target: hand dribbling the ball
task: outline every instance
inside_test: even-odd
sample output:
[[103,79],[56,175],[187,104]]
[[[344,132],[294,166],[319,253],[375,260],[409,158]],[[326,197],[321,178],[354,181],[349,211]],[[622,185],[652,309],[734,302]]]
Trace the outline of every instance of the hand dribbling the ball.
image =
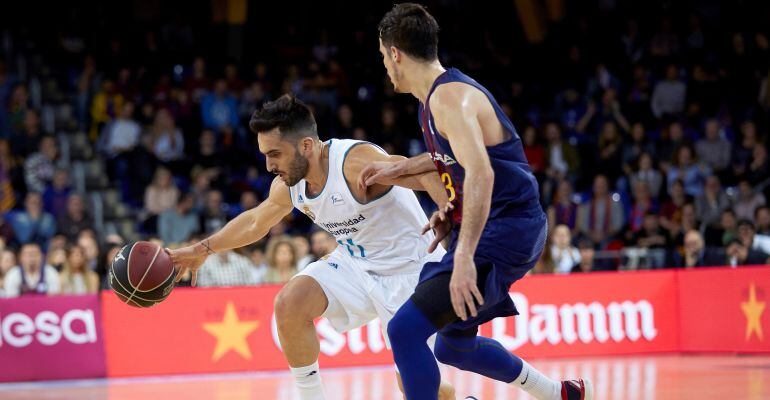
[[166,248],[165,251],[170,257],[174,265],[177,269],[177,273],[176,282],[179,282],[188,270],[192,273],[191,285],[196,287],[197,279],[197,272],[210,254],[210,250],[203,244],[199,242],[192,245],[173,250]]

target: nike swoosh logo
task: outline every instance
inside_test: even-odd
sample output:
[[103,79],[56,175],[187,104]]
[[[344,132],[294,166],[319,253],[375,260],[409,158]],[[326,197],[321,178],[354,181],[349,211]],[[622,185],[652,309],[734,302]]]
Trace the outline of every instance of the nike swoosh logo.
[[521,383],[521,385],[523,385],[527,382],[528,378],[528,372],[527,370],[527,375],[526,375],[524,380]]
[[315,375],[318,372],[316,371],[312,371],[305,376],[308,377]]

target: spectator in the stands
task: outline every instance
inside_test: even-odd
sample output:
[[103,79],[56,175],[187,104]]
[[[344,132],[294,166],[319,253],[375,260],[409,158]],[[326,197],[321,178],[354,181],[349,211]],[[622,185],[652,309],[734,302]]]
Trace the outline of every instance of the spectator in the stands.
[[687,89],[686,84],[679,79],[679,71],[676,65],[672,64],[666,67],[665,75],[665,79],[658,82],[654,87],[651,103],[652,113],[659,119],[668,116],[679,116],[684,110]]
[[644,154],[654,154],[655,148],[653,144],[648,140],[644,125],[641,123],[635,123],[631,128],[631,132],[630,137],[631,141],[623,144],[622,151],[622,161],[623,171],[628,175],[633,175],[633,168],[639,164],[640,157]]
[[528,162],[533,173],[538,176],[545,170],[545,149],[542,144],[538,142],[537,131],[535,127],[531,125],[525,127],[521,138],[525,155]]
[[715,119],[709,119],[705,125],[705,137],[696,143],[696,153],[699,160],[714,171],[718,173],[725,170],[729,165],[732,152],[732,143],[722,137],[719,122]]
[[163,167],[158,167],[151,185],[146,188],[145,195],[144,208],[153,215],[158,215],[168,209],[173,208],[176,204],[180,194],[178,189],[173,180],[171,172],[167,169]]
[[241,193],[239,204],[229,207],[229,218],[233,218],[245,211],[247,211],[256,207],[259,205],[257,194],[251,190],[246,190]]
[[664,266],[665,260],[665,249],[670,246],[669,236],[665,230],[659,225],[659,216],[653,212],[647,212],[643,218],[643,225],[641,229],[633,235],[633,240],[632,242],[635,247],[651,250],[648,256],[649,264],[652,268],[659,268]]
[[16,260],[16,255],[13,251],[8,248],[3,248],[5,249],[0,250],[0,298],[6,297],[5,289],[4,284],[4,280],[7,274],[11,269],[17,265]]
[[638,182],[646,182],[652,198],[657,199],[659,198],[660,192],[663,182],[663,177],[660,171],[655,169],[653,159],[651,153],[644,152],[640,156],[638,162],[638,170],[632,174],[630,179],[632,188]]
[[706,179],[705,187],[703,193],[695,199],[696,214],[699,220],[706,225],[710,225],[718,222],[722,212],[730,207],[730,203],[726,193],[722,189],[720,179],[715,175],[709,175]]
[[682,208],[689,200],[684,191],[684,185],[681,180],[677,180],[670,185],[669,194],[670,197],[668,201],[664,202],[660,211],[662,219],[660,220],[662,226],[667,229],[671,230],[675,224],[681,224],[681,212]]
[[265,283],[282,284],[287,282],[298,272],[297,267],[298,258],[296,249],[290,237],[282,236],[272,238],[268,243],[266,257],[269,268],[263,278]]
[[252,273],[253,267],[251,260],[248,258],[231,250],[227,250],[210,256],[206,260],[201,267],[197,280],[197,285],[205,287],[218,286],[238,286],[253,285],[257,284]]
[[770,160],[768,157],[767,147],[762,143],[757,143],[753,148],[752,155],[745,177],[754,185],[760,185],[768,181],[770,177]]
[[65,213],[57,219],[58,232],[62,233],[71,241],[75,240],[80,232],[86,229],[93,229],[92,221],[86,209],[84,197],[77,193],[73,193],[68,196]]
[[47,213],[43,210],[42,198],[39,193],[29,192],[26,197],[24,203],[25,207],[24,211],[12,212],[10,221],[14,231],[16,240],[21,244],[24,244],[33,242],[45,249],[50,239],[56,232],[56,225],[55,220],[51,214]]
[[114,159],[131,151],[139,144],[141,133],[141,127],[134,118],[135,108],[135,104],[131,101],[126,101],[123,105],[117,118],[116,118],[106,125],[100,138],[100,143],[101,149],[110,159]]
[[734,145],[731,159],[732,171],[734,176],[740,179],[746,176],[753,153],[754,147],[759,143],[756,124],[753,120],[745,120],[740,127],[740,141]]
[[754,221],[756,221],[757,230],[757,234],[763,235],[770,236],[770,206],[764,205],[756,208],[755,212]]
[[750,220],[739,220],[737,227],[737,236],[745,246],[752,250],[758,251],[770,255],[770,236],[757,234],[755,224]]
[[12,150],[7,140],[0,139],[0,215],[4,214],[14,208],[16,204],[14,181],[16,177],[20,174],[20,162]]
[[592,240],[595,244],[603,246],[610,239],[620,232],[624,222],[624,211],[619,199],[615,199],[609,190],[609,184],[605,175],[598,175],[594,178],[593,185],[593,194],[590,200],[579,206],[577,213],[577,227],[579,232]]
[[575,265],[579,263],[581,259],[579,250],[576,247],[572,246],[570,229],[565,225],[557,225],[554,229],[552,235],[552,244],[549,250],[545,250],[551,252],[551,256],[555,264],[555,272],[560,273],[569,273]]
[[576,226],[576,218],[578,205],[573,198],[573,190],[572,185],[567,179],[562,179],[559,183],[553,199],[553,203],[548,209],[548,219],[552,224],[565,225],[571,229],[574,233]]
[[651,212],[657,212],[657,205],[650,195],[649,188],[646,182],[642,181],[636,181],[633,187],[633,193],[634,200],[631,208],[631,212],[629,218],[629,223],[631,232],[636,232],[642,229],[645,215]]
[[766,200],[763,194],[755,192],[751,184],[748,180],[740,180],[738,187],[738,193],[734,201],[733,209],[738,219],[750,219],[754,217],[755,209],[766,204]]
[[769,255],[760,251],[754,250],[744,245],[740,240],[736,238],[730,241],[726,246],[726,250],[727,260],[726,264],[735,267],[745,265],[760,265],[767,264],[770,257]]
[[114,81],[107,79],[102,82],[101,90],[94,96],[91,108],[91,114],[92,124],[90,134],[91,139],[96,139],[103,126],[118,116],[125,100],[123,96],[116,88]]
[[324,256],[330,254],[338,246],[333,236],[327,232],[323,230],[315,230],[311,235],[311,250],[312,254],[316,260],[320,259]]
[[685,234],[683,251],[684,255],[682,258],[681,267],[688,268],[707,266],[720,266],[724,264],[725,260],[725,251],[720,247],[706,247],[702,235],[696,230],[690,230]]
[[57,169],[54,174],[51,184],[47,186],[43,194],[44,209],[58,219],[60,217],[66,212],[67,202],[69,196],[72,190],[71,188],[69,174],[68,170],[62,169]]
[[55,137],[49,136],[44,136],[40,142],[39,151],[29,156],[24,163],[25,179],[27,189],[33,191],[41,193],[45,191],[46,187],[53,179],[56,168],[56,161],[58,154],[58,150]]
[[210,234],[220,230],[227,222],[227,207],[223,200],[222,192],[211,189],[206,194],[204,208],[200,214],[201,223],[200,224],[203,233]]
[[598,145],[598,154],[597,169],[605,175],[610,182],[616,182],[623,172],[622,168],[618,168],[622,165],[622,138],[615,123],[611,121],[608,121],[603,124],[599,138]]
[[580,258],[580,262],[575,265],[570,272],[573,273],[590,272],[595,269],[595,250],[593,242],[589,239],[581,239],[578,244],[579,254]]
[[26,157],[39,149],[39,144],[43,134],[40,125],[40,119],[38,113],[31,109],[24,113],[22,130],[11,136],[10,140],[13,153],[19,157]]
[[580,159],[576,148],[569,143],[563,140],[561,130],[558,124],[552,122],[547,124],[544,129],[547,141],[545,155],[545,168],[546,180],[543,184],[543,191],[546,195],[545,198],[546,202],[550,197],[550,193],[556,188],[554,187],[561,179],[573,179],[580,166]]
[[224,79],[220,79],[215,82],[213,91],[203,97],[201,104],[201,109],[203,125],[207,128],[220,132],[238,127],[238,115],[237,102],[235,98],[227,92],[227,84]]
[[158,216],[158,232],[162,241],[167,244],[180,244],[189,240],[193,235],[199,231],[199,225],[200,221],[198,216],[194,211],[194,197],[188,193],[181,196],[176,206],[165,211]]
[[153,153],[160,161],[166,164],[181,160],[185,156],[184,151],[184,136],[180,130],[176,125],[172,115],[168,109],[162,108],[157,111],[153,125],[150,131],[150,140]]
[[686,194],[694,197],[699,196],[702,192],[705,179],[710,173],[709,168],[703,164],[699,164],[697,160],[693,158],[692,148],[686,145],[679,148],[676,153],[676,157],[673,164],[667,174],[667,180],[671,183],[681,180],[684,185],[684,189]]
[[101,134],[98,145],[101,152],[107,157],[107,171],[111,178],[120,184],[123,195],[127,196],[131,189],[129,181],[129,169],[132,163],[132,154],[139,144],[141,136],[141,127],[138,122],[134,119],[135,107],[133,101],[126,101],[123,105],[117,118],[106,125]]
[[310,245],[306,237],[302,235],[297,235],[292,238],[292,241],[297,252],[297,269],[300,271],[306,267],[309,264],[315,260],[313,256],[310,252]]
[[76,241],[76,244],[83,249],[86,260],[86,264],[89,269],[98,271],[100,259],[100,250],[94,233],[91,229],[87,229],[80,232]]
[[98,274],[87,266],[84,250],[76,245],[74,245],[69,248],[66,261],[60,274],[61,288],[61,294],[77,295],[98,293],[100,281]]
[[4,279],[4,289],[6,297],[15,297],[27,295],[55,295],[60,293],[60,281],[57,271],[51,266],[45,264],[41,248],[37,243],[31,242],[22,246],[19,255],[19,265],[8,272]]

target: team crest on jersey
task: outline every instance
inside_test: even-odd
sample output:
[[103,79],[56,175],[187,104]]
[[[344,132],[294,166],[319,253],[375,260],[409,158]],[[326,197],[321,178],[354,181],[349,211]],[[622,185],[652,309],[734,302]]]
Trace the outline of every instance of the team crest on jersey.
[[432,153],[430,155],[434,161],[439,161],[448,166],[449,165],[455,164],[456,162],[453,158],[446,154]]
[[312,212],[308,206],[304,206],[303,209],[303,213],[304,213],[310,218],[314,221],[316,217],[314,213]]
[[332,200],[332,205],[337,206],[346,204],[341,194],[339,193],[332,193],[330,196],[331,202]]

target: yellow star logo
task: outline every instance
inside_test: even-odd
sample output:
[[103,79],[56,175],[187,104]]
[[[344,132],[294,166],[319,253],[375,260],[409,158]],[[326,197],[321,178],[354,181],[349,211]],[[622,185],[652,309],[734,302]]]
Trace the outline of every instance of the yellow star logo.
[[746,340],[748,341],[753,333],[755,333],[759,340],[763,341],[763,334],[762,330],[761,317],[767,303],[763,302],[757,301],[755,284],[752,282],[749,289],[749,299],[745,302],[741,302],[741,308],[747,319],[746,332]]
[[252,356],[247,340],[248,336],[258,328],[258,321],[240,321],[233,303],[229,301],[226,306],[223,321],[215,323],[204,323],[202,328],[217,339],[217,343],[212,357],[212,361],[216,362],[231,350],[234,351],[249,361]]

